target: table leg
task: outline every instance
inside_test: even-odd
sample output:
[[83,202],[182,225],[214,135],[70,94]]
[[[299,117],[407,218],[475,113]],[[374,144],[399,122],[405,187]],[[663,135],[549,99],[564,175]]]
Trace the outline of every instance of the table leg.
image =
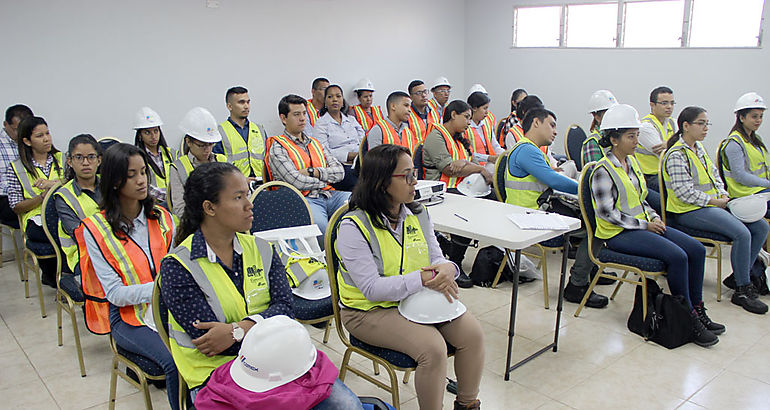
[[568,260],[569,240],[570,236],[566,234],[562,237],[564,238],[564,243],[562,255],[562,260],[560,278],[558,295],[557,306],[557,314],[554,335],[553,352],[557,352],[559,332],[560,328],[560,321],[563,308],[563,296],[565,285],[567,264]]
[[[506,364],[504,380],[509,381],[510,372],[514,369],[510,367],[512,352],[514,336],[515,322],[517,302],[517,296],[519,284],[520,262],[521,250],[515,250],[515,256],[511,262],[513,263],[513,278],[512,276],[513,286],[511,298],[510,318],[509,322],[508,339]],[[506,249],[506,253],[510,262],[511,256],[510,251]]]

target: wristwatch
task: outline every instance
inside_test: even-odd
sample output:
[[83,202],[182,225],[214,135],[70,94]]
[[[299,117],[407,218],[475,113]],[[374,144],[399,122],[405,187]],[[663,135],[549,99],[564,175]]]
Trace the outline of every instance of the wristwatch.
[[237,342],[241,342],[243,339],[245,335],[243,328],[239,327],[237,323],[233,321],[232,325],[233,329],[232,331],[232,335],[233,339]]
[[308,167],[307,169],[309,176],[313,177],[314,171],[315,170],[314,167],[310,166],[312,167]]

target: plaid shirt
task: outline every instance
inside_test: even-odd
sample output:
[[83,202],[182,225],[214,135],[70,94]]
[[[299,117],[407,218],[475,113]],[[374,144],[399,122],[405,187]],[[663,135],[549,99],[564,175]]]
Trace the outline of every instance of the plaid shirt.
[[[318,178],[302,175],[296,167],[283,146],[278,143],[272,143],[268,157],[268,161],[273,179],[287,182],[301,191],[310,191],[307,196],[313,198],[323,195],[328,197],[331,196],[331,191],[321,191],[327,185],[341,181],[344,177],[344,167],[336,158],[331,155],[327,149],[326,145],[321,144],[324,156],[327,162],[327,167],[323,168],[314,168],[319,174]],[[284,130],[284,134],[300,148],[309,154],[308,147],[311,138],[305,135],[304,142]]]
[[[582,164],[587,164],[593,161],[598,161],[604,157],[604,153],[602,148],[597,142],[592,139],[588,139],[582,146],[581,154]],[[598,135],[598,131],[593,133],[597,135],[597,139],[601,139],[601,135]]]
[[[596,204],[595,211],[597,216],[604,220],[622,228],[632,230],[647,229],[647,221],[640,220],[631,215],[625,214],[615,207],[618,197],[618,187],[616,187],[607,169],[603,167],[597,167],[592,177],[591,182],[592,197]],[[641,183],[634,172],[630,171],[631,163],[630,157],[626,157],[626,164],[629,169],[628,175],[633,185],[637,192],[641,192],[640,183]],[[659,217],[653,208],[644,200],[642,204],[651,222]],[[609,151],[606,157],[617,167],[621,167],[619,160]]]
[[5,177],[6,169],[10,168],[10,164],[19,157],[17,144],[7,133],[4,127],[0,129],[0,196],[8,196],[8,179]]
[[[23,189],[19,180],[14,171],[12,166],[9,165],[6,169],[4,178],[8,183],[7,187],[8,191],[8,197],[9,205],[12,209],[19,203],[24,200]],[[44,167],[32,158],[32,164],[46,175],[51,175],[53,163],[54,158],[53,155],[49,154]],[[34,184],[35,179],[31,180]]]
[[[669,188],[671,188],[678,199],[685,203],[696,205],[702,207],[707,206],[711,197],[705,193],[694,188],[694,182],[690,170],[690,164],[689,159],[685,153],[681,150],[677,150],[669,153],[665,165],[671,179]],[[716,168],[713,165],[709,173],[714,176],[714,180],[712,181],[720,196],[728,196],[723,183]],[[707,155],[701,143],[696,141],[696,151],[694,151],[701,162],[705,167]],[[693,151],[686,143],[684,148]]]

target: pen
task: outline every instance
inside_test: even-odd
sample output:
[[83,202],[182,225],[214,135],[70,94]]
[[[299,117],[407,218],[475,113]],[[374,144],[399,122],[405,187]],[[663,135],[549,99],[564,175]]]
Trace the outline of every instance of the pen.
[[469,222],[468,219],[467,219],[460,215],[455,213],[454,216],[455,216],[466,222]]

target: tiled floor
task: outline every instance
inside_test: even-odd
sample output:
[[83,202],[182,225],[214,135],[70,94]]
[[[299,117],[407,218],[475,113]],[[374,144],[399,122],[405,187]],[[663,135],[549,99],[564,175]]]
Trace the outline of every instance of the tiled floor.
[[[485,331],[486,359],[480,395],[485,409],[594,409],[598,408],[649,409],[751,409],[770,408],[770,317],[749,314],[729,302],[729,290],[720,304],[715,301],[715,264],[709,260],[704,289],[705,299],[712,318],[727,325],[727,331],[714,347],[706,349],[690,344],[672,351],[645,341],[625,329],[632,302],[632,288],[626,285],[608,308],[600,310],[585,309],[580,318],[573,317],[577,305],[565,303],[558,353],[549,352],[516,370],[508,383],[503,378],[511,284],[503,284],[498,289],[476,288],[461,291],[461,299],[481,322]],[[14,263],[6,263],[0,272],[0,408],[41,409],[70,409],[107,408],[111,354],[106,337],[89,334],[78,317],[88,375],[82,379],[79,374],[70,321],[64,317],[64,347],[56,345],[56,316],[52,290],[44,289],[48,317],[41,320],[37,297],[25,299]],[[551,310],[543,310],[542,282],[538,281],[521,287],[518,308],[518,321],[514,358],[521,358],[549,342],[552,338],[558,281],[556,255],[551,257]],[[117,409],[144,409],[143,397],[132,387],[119,379]],[[321,330],[307,327],[319,347],[339,366],[344,350],[336,334],[323,346]],[[350,373],[345,381],[358,395],[373,395],[388,400],[389,395]],[[413,381],[401,386],[402,409],[417,409]],[[154,408],[168,408],[165,393],[151,386]],[[367,370],[372,366],[359,358],[353,360]],[[451,408],[452,396],[447,392],[444,407]],[[612,288],[605,286],[599,292],[608,295]],[[473,256],[470,251],[465,264],[468,269]],[[731,272],[726,262],[724,272]]]

